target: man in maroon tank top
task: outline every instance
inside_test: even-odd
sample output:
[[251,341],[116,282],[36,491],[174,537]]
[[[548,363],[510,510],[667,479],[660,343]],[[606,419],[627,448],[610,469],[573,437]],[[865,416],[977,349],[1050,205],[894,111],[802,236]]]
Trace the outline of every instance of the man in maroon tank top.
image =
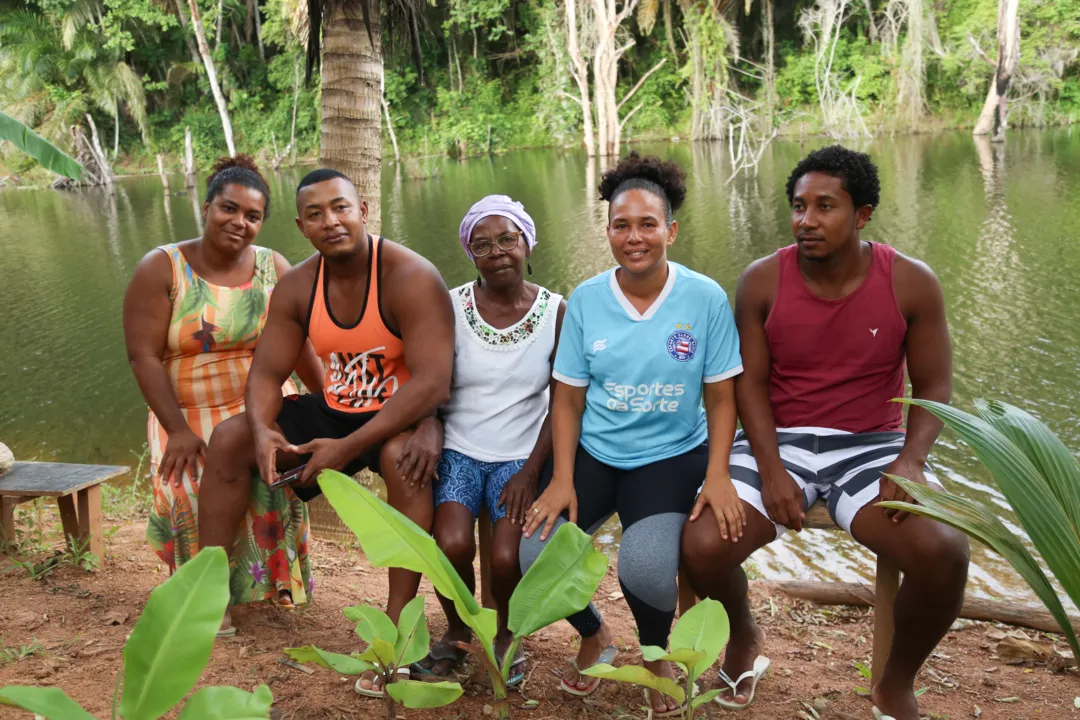
[[789,530],[801,531],[806,510],[819,498],[825,501],[834,521],[870,550],[894,562],[905,576],[896,601],[894,639],[884,673],[875,679],[871,698],[881,714],[901,720],[919,719],[913,687],[917,671],[960,613],[969,557],[966,536],[932,520],[881,509],[874,504],[883,499],[911,500],[884,472],[919,482],[939,484],[925,464],[942,424],[924,410],[911,408],[904,433],[902,407],[890,400],[903,396],[905,364],[915,397],[948,403],[951,391],[951,351],[941,286],[927,265],[859,237],[879,200],[878,171],[867,155],[835,146],[814,151],[795,168],[786,185],[796,243],[749,265],[739,281],[735,310],[745,371],[735,382],[741,428],[732,451],[730,471],[748,518],[740,538],[721,539],[715,522],[687,522],[683,538],[684,562],[696,593],[722,601],[731,620],[731,635],[721,677],[733,683],[716,701],[724,707],[746,707],[767,667],[764,636],[751,616],[742,564],[753,552]]

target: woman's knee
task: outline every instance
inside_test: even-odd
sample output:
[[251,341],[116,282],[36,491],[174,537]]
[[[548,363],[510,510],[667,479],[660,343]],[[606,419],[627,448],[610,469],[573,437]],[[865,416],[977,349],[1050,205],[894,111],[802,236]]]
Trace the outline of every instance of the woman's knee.
[[521,572],[519,556],[519,543],[502,540],[495,543],[492,548],[490,561],[493,574],[499,577],[514,577]]
[[475,542],[471,527],[448,526],[436,524],[434,531],[435,539],[439,547],[451,562],[456,565],[471,563],[475,555]]
[[234,482],[246,478],[250,472],[254,454],[250,428],[246,416],[242,414],[227,419],[216,426],[207,445],[206,464],[207,469],[219,471],[222,482]]

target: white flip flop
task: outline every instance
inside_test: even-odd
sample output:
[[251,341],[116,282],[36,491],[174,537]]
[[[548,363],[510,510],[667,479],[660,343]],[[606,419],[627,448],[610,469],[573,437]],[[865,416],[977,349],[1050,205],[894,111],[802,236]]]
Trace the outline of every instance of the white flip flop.
[[760,654],[755,660],[753,668],[745,672],[733,682],[722,669],[718,675],[731,689],[734,697],[737,693],[737,688],[742,681],[749,678],[752,682],[748,698],[745,703],[739,703],[717,696],[713,701],[722,708],[737,710],[746,708],[753,700],[758,682],[770,670],[771,660]]
[[[360,685],[362,679],[358,679],[354,686],[355,692],[363,696],[380,699],[384,698],[385,694],[383,689],[376,690],[368,688],[364,688]],[[412,675],[408,667],[398,667],[395,672],[396,675],[403,675],[407,678]]]
[[872,713],[874,720],[894,720],[893,716],[886,715],[875,706],[872,709]]

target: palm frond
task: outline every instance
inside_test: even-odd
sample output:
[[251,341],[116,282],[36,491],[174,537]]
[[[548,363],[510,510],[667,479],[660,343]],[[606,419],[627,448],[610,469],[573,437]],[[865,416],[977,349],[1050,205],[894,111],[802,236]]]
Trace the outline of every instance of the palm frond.
[[660,7],[660,0],[641,0],[638,5],[637,10],[637,22],[640,29],[643,34],[647,35],[651,34],[656,22],[658,11]]

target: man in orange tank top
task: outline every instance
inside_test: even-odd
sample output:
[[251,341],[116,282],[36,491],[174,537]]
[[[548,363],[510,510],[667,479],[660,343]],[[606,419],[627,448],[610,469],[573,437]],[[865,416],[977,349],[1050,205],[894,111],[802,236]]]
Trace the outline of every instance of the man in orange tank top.
[[874,504],[882,499],[914,501],[883,473],[940,485],[925,464],[943,424],[923,409],[911,408],[904,433],[901,407],[889,400],[903,395],[905,362],[915,398],[949,402],[951,390],[951,353],[942,289],[927,265],[859,237],[879,200],[878,171],[867,155],[835,146],[811,152],[794,170],[787,183],[795,244],[749,265],[739,281],[735,310],[745,370],[736,380],[736,396],[742,427],[731,453],[730,472],[748,518],[741,537],[723,540],[714,522],[687,522],[683,536],[683,560],[696,593],[722,601],[731,620],[731,637],[721,675],[722,694],[715,701],[727,708],[744,708],[752,699],[757,682],[769,667],[763,634],[751,616],[742,564],[752,553],[789,529],[801,531],[806,509],[821,497],[835,522],[870,550],[892,561],[905,575],[895,606],[895,631],[884,673],[873,678],[872,698],[878,714],[902,720],[918,720],[919,714],[913,687],[917,671],[960,613],[970,553],[965,535],[927,518],[883,510]]
[[[441,427],[434,418],[435,410],[448,399],[452,371],[454,318],[449,293],[438,271],[430,262],[403,246],[367,233],[367,206],[348,177],[334,170],[315,170],[303,179],[297,190],[297,225],[317,251],[282,277],[274,291],[259,348],[254,357],[245,393],[246,413],[219,424],[208,446],[199,521],[199,546],[229,546],[248,503],[250,473],[257,470],[269,484],[283,471],[305,465],[291,487],[304,501],[318,496],[317,474],[326,468],[352,473],[369,467],[385,478],[389,503],[429,532],[434,514],[430,480],[436,470],[442,443]],[[279,389],[309,339],[326,369],[324,392],[283,398]],[[395,623],[403,606],[417,594],[419,574],[391,569],[387,612]],[[383,692],[369,676],[356,686],[364,695]]]

